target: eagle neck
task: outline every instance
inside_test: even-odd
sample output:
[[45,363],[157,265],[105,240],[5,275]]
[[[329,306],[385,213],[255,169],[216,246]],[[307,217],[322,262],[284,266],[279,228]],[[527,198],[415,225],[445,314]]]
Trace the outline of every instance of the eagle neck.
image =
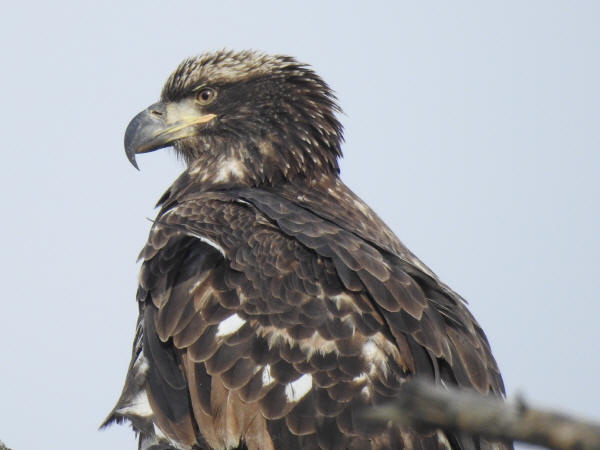
[[196,184],[204,190],[223,189],[238,187],[273,187],[290,183],[302,183],[319,184],[323,179],[338,177],[338,165],[330,163],[329,158],[320,157],[329,151],[316,147],[310,150],[289,144],[285,146],[274,135],[267,138],[241,141],[229,141],[211,140],[200,148],[196,148],[192,151],[178,150],[189,164],[186,171],[189,181]]

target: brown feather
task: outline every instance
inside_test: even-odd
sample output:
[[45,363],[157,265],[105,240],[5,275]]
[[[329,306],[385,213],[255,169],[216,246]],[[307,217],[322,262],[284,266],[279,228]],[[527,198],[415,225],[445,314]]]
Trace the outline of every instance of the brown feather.
[[[213,115],[219,119],[199,125],[200,132],[173,142],[189,166],[159,201],[160,211],[140,256],[142,263],[138,293],[140,317],[126,388],[109,420],[120,420],[138,399],[148,398],[150,413],[128,414],[142,441],[150,436],[159,447],[267,450],[318,449],[507,449],[511,446],[437,430],[426,431],[362,420],[361,410],[394,399],[404,381],[416,375],[501,396],[504,388],[488,342],[462,300],[404,246],[374,212],[339,180],[338,171],[342,129],[334,114],[337,108],[331,89],[313,72],[290,57],[272,57],[250,52],[219,52],[185,61],[168,80],[160,101],[177,106],[190,101],[207,117]],[[204,88],[216,88],[217,102],[201,106],[191,100]]]

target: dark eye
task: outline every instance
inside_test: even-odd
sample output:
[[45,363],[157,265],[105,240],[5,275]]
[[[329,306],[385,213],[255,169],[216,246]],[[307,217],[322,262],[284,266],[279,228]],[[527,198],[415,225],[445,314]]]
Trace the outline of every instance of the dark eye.
[[211,88],[202,88],[197,92],[196,96],[196,100],[199,104],[203,105],[207,105],[213,102],[217,95],[217,91]]

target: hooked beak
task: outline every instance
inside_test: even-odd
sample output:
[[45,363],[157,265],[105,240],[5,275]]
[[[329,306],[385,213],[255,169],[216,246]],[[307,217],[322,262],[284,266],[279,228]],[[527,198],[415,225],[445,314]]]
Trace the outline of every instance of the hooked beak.
[[132,165],[139,170],[135,157],[136,154],[150,152],[170,145],[177,140],[195,135],[200,132],[199,125],[207,123],[215,118],[216,114],[200,114],[192,99],[169,103],[157,102],[135,116],[127,127],[124,139],[125,152]]

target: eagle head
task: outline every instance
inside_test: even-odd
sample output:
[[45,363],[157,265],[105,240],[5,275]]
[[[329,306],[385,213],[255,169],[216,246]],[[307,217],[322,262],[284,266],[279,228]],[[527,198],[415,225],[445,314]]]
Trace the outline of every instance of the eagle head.
[[166,82],[159,101],[137,115],[128,125],[125,135],[125,150],[130,161],[137,168],[134,155],[172,146],[188,165],[188,172],[204,182],[255,185],[288,181],[298,177],[311,178],[324,174],[337,174],[339,170],[337,159],[341,155],[342,127],[335,114],[340,111],[334,94],[326,83],[310,68],[291,57],[278,55],[273,56],[253,51],[219,51],[184,60]]

